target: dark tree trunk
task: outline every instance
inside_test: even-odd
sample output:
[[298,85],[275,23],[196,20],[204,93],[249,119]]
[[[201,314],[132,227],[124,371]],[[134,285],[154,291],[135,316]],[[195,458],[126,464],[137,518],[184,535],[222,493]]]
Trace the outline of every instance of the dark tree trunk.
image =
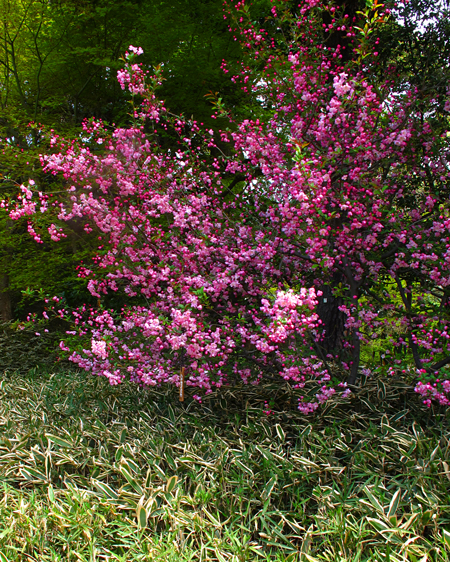
[[9,278],[7,274],[2,274],[0,277],[0,322],[8,322],[12,320],[12,315],[11,296],[9,290]]
[[[338,286],[345,281],[350,285],[350,294],[354,301],[354,306],[356,306],[356,317],[358,314],[358,288],[359,284],[354,280],[350,270],[345,274],[336,271],[330,284],[325,285],[321,287],[322,293],[316,310],[322,323],[322,339],[318,343],[319,348],[322,355],[322,360],[326,360],[331,359],[330,355],[334,356],[338,361],[342,361],[344,357],[349,366],[349,371],[347,379],[347,383],[351,385],[355,384],[357,380],[360,361],[360,354],[361,350],[359,328],[347,329],[345,325],[347,320],[347,315],[338,308],[344,303],[342,297],[336,297],[333,292],[333,288]],[[343,347],[346,341],[351,344],[350,347]]]
[[345,338],[344,334],[345,328],[345,323],[346,315],[338,309],[343,303],[341,298],[333,296],[332,288],[328,285],[324,285],[321,289],[324,294],[320,297],[317,309],[317,313],[322,323],[323,337],[319,343],[320,349],[325,356],[329,354],[336,354],[342,347]]

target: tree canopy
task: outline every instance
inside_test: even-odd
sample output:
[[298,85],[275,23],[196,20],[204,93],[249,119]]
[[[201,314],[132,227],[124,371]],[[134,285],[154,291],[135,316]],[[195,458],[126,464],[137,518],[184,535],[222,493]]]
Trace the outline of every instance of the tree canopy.
[[[416,388],[428,405],[432,399],[448,405],[450,349],[448,342],[450,292],[448,195],[448,114],[450,107],[445,71],[439,77],[421,62],[421,88],[411,66],[414,55],[399,43],[379,56],[380,34],[391,11],[375,1],[364,8],[306,0],[295,9],[286,2],[274,3],[263,21],[244,1],[231,4],[225,14],[231,33],[240,40],[242,51],[240,63],[221,65],[233,84],[249,96],[248,114],[225,103],[223,98],[211,92],[216,120],[228,121],[227,128],[207,128],[195,119],[174,114],[158,96],[167,70],[161,64],[150,71],[141,47],[130,46],[118,74],[118,88],[131,94],[131,121],[111,129],[100,117],[85,121],[79,139],[65,139],[54,131],[47,141],[51,148],[42,158],[45,173],[62,179],[62,195],[40,190],[32,179],[22,185],[19,199],[5,203],[11,220],[28,220],[28,230],[37,244],[68,239],[64,223],[95,244],[94,257],[76,270],[97,303],[87,301],[71,313],[56,295],[44,310],[74,320],[74,338],[61,345],[77,364],[118,384],[127,376],[141,384],[187,384],[207,393],[236,379],[248,384],[279,378],[302,392],[298,407],[307,414],[335,395],[348,396],[358,377],[382,367],[376,352],[390,359],[386,374],[405,373],[420,377]],[[440,24],[435,22],[429,27],[410,31],[425,44]],[[178,141],[160,144],[162,135]],[[445,54],[445,40],[437,46]]]
[[[71,283],[87,286],[90,296],[71,314],[58,296],[44,302],[59,316],[73,319],[78,337],[62,345],[77,364],[118,384],[127,375],[140,384],[187,384],[207,392],[235,380],[253,384],[277,377],[304,391],[298,407],[307,414],[337,393],[345,397],[362,373],[382,368],[377,353],[390,359],[388,371],[420,376],[416,389],[428,404],[434,399],[448,405],[450,349],[448,345],[449,314],[448,157],[449,70],[436,67],[434,55],[448,56],[448,27],[435,18],[421,25],[412,18],[431,14],[421,5],[397,7],[396,20],[388,7],[375,1],[363,6],[305,0],[295,7],[284,1],[250,7],[242,0],[226,6],[225,25],[240,45],[240,60],[221,63],[230,85],[223,92],[244,92],[247,102],[211,91],[202,97],[213,103],[215,113],[205,122],[172,111],[196,66],[217,54],[210,27],[197,34],[189,24],[190,41],[178,37],[168,60],[156,65],[148,64],[161,44],[154,40],[147,56],[141,46],[129,46],[113,87],[112,55],[71,101],[66,126],[90,107],[94,118],[83,121],[82,132],[61,136],[62,128],[46,132],[41,128],[5,139],[15,161],[20,154],[42,149],[44,188],[33,178],[22,182],[20,197],[4,201],[6,231],[11,232],[11,219],[24,223],[35,242],[44,248],[54,241],[78,256],[74,232],[84,244],[85,257]],[[15,54],[15,39],[8,30],[11,89],[25,114],[37,106],[45,113],[41,91],[45,83],[44,63],[58,47],[41,34],[44,10],[54,9],[70,27],[76,19],[105,16],[104,29],[119,19],[115,6],[42,5],[26,4],[15,25],[34,46],[36,77],[29,89],[21,88]],[[141,33],[174,7],[144,8],[135,39],[146,38]],[[179,21],[209,22],[217,8],[210,4],[200,17],[192,4]],[[55,60],[53,75],[72,66],[72,51],[64,61]],[[112,127],[104,118],[122,114],[128,116]],[[104,43],[105,54],[115,43],[113,31]],[[100,78],[96,101],[88,95]],[[389,29],[393,38],[380,45]],[[88,25],[83,40],[91,41]]]

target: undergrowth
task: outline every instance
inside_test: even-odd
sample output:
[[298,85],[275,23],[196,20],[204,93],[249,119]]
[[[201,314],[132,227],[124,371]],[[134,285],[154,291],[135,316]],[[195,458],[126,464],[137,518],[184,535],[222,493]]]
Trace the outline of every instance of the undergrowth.
[[[450,561],[450,487],[448,418],[444,411],[426,411],[407,384],[395,380],[367,379],[351,401],[329,405],[313,418],[302,417],[296,408],[295,397],[287,387],[230,388],[211,396],[200,405],[189,398],[180,404],[174,391],[144,390],[127,383],[113,388],[103,379],[72,371],[50,373],[36,369],[27,373],[5,372],[0,382],[0,561],[220,561],[307,561],[398,562]],[[267,411],[266,401],[271,399],[271,414]]]

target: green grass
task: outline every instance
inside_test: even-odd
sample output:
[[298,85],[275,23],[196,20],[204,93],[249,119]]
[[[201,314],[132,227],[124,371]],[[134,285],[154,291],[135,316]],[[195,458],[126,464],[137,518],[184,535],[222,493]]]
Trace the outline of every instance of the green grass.
[[[262,388],[229,389],[199,405],[188,398],[184,404],[176,401],[176,392],[146,391],[128,384],[111,388],[105,380],[74,372],[51,374],[35,370],[26,374],[4,373],[0,385],[0,562],[9,561],[235,561],[387,561],[450,561],[450,489],[448,416],[442,411],[425,410],[409,387],[401,382],[369,380],[352,401],[327,407],[319,416],[303,418],[295,408],[296,398],[288,389]],[[274,399],[274,414],[264,415],[264,399]]]

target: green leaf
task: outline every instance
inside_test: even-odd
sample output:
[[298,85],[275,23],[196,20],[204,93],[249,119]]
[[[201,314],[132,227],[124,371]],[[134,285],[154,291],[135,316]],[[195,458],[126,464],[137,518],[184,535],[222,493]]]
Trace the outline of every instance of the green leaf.
[[405,530],[407,531],[413,524],[420,514],[416,512],[417,513],[413,513],[408,520],[404,523],[400,525],[400,528]]
[[48,489],[48,494],[49,500],[53,503],[55,502],[55,498],[54,491],[52,484],[49,484]]
[[235,460],[235,464],[245,472],[252,476],[254,476],[254,475],[251,469],[242,463],[240,460],[236,459]]
[[444,529],[442,530],[443,536],[444,541],[448,547],[450,547],[450,532]]
[[175,475],[168,479],[166,486],[166,491],[170,493],[175,487],[178,481],[178,477]]
[[265,500],[269,498],[277,482],[278,478],[275,474],[269,481],[268,481],[261,495],[262,499]]
[[397,511],[399,502],[401,498],[401,491],[399,488],[394,494],[390,503],[389,508],[387,515],[388,520],[389,519],[395,515]]
[[116,500],[118,499],[118,495],[116,491],[108,485],[104,483],[94,479],[92,479],[92,482],[95,488],[102,493],[108,498],[112,500]]
[[421,522],[425,527],[430,520],[432,515],[432,512],[428,510],[424,512],[422,517],[422,521]]
[[378,500],[372,493],[370,489],[366,486],[362,489],[368,498],[373,507],[380,513],[384,515],[384,511],[382,506]]
[[123,458],[122,460],[122,464],[127,466],[126,467],[130,472],[134,472],[135,474],[139,474],[141,473],[141,469],[139,465],[136,462],[129,458]]
[[153,467],[160,477],[161,479],[165,479],[165,474],[164,472],[156,462],[154,465],[153,463]]
[[147,470],[145,482],[145,487],[148,488],[151,486],[152,477],[152,473],[150,468]]
[[125,478],[130,485],[139,495],[143,495],[144,492],[141,486],[137,481],[135,477],[123,466],[119,467],[120,472]]
[[284,442],[285,440],[285,435],[284,431],[280,425],[278,424],[276,424],[275,428],[278,436],[280,440],[280,441]]
[[74,444],[66,440],[54,435],[45,433],[45,437],[46,436],[48,440],[57,445],[64,448],[73,448]]
[[136,512],[136,513],[138,524],[141,529],[144,529],[147,525],[148,514],[146,509],[142,504],[140,501],[137,507]]
[[28,467],[26,469],[21,467],[20,472],[25,479],[32,481],[39,481],[46,482],[47,480],[47,476],[41,472],[32,468]]
[[378,519],[367,517],[367,520],[374,526],[376,530],[380,532],[387,531],[391,531],[392,529],[384,522]]

